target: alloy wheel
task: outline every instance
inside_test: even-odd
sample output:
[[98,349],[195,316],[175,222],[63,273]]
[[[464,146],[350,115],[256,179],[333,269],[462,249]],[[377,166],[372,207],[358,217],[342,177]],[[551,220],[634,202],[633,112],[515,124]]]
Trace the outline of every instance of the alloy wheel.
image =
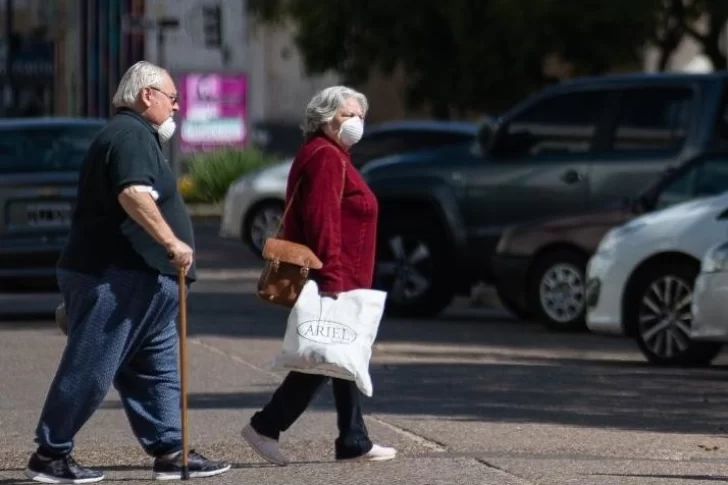
[[262,251],[267,238],[274,236],[282,217],[282,212],[279,208],[271,206],[267,206],[256,212],[251,221],[250,226],[250,237],[252,244],[258,251]]
[[553,321],[559,323],[569,323],[578,318],[582,314],[585,304],[585,291],[584,278],[580,269],[570,264],[560,263],[552,266],[544,273],[539,285],[539,298],[544,313]]
[[430,288],[432,284],[433,264],[431,251],[427,244],[418,239],[401,235],[394,235],[388,239],[381,258],[377,263],[377,278],[388,290],[390,296],[396,300],[405,301],[416,299],[423,296]]
[[692,300],[692,291],[688,283],[682,279],[672,275],[667,275],[652,282],[640,300],[638,315],[638,330],[645,346],[653,353],[663,358],[671,358],[687,351],[690,346],[690,330],[692,322],[691,304]]

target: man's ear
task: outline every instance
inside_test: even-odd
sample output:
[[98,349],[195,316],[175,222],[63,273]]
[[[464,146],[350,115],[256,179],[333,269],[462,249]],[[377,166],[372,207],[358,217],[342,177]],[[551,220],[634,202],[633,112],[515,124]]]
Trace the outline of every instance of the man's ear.
[[139,98],[146,109],[152,106],[153,102],[151,91],[152,90],[148,89],[145,88],[141,90]]

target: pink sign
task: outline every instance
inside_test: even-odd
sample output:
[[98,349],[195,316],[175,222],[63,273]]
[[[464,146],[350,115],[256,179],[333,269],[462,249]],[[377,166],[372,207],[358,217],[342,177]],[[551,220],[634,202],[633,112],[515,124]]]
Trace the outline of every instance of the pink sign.
[[180,76],[180,148],[182,153],[210,150],[224,146],[244,147],[247,139],[246,119],[247,78],[244,74],[214,73],[188,73]]

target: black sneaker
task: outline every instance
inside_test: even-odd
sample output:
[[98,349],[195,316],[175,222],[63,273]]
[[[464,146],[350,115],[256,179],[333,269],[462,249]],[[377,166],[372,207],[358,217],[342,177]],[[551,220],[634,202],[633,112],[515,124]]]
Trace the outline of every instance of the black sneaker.
[[[189,478],[203,478],[218,475],[230,470],[231,466],[229,463],[211,461],[193,450],[190,450],[188,456]],[[173,459],[156,458],[154,462],[153,473],[154,480],[170,480],[181,479],[182,469],[182,454],[180,453]]]
[[97,482],[104,479],[103,473],[99,471],[82,467],[69,455],[60,458],[49,460],[42,460],[35,452],[31,457],[24,474],[31,479],[42,483],[59,484],[67,483],[72,484],[81,484]]

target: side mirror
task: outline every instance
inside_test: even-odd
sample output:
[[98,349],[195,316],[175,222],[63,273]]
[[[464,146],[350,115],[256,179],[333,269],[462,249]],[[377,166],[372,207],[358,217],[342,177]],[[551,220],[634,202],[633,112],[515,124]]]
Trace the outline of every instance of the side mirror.
[[496,130],[496,121],[492,118],[487,116],[480,119],[476,135],[475,145],[475,149],[481,156],[485,156],[488,147]]
[[496,123],[491,117],[485,117],[479,122],[479,126],[477,132],[477,141],[481,147],[486,147],[490,141],[495,131]]

